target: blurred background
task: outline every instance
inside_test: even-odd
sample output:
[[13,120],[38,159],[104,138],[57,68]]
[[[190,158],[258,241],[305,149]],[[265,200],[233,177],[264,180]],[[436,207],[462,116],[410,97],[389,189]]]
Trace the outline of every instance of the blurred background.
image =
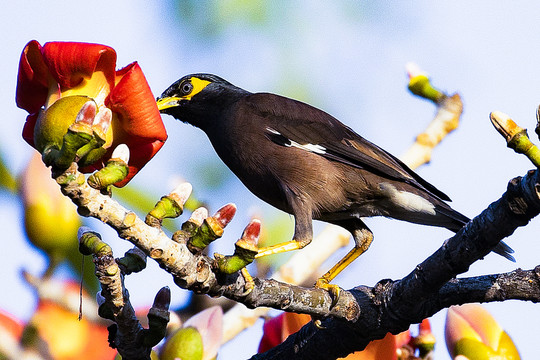
[[[465,104],[461,127],[442,142],[433,155],[431,163],[418,169],[419,174],[453,198],[453,207],[472,218],[500,196],[511,178],[525,174],[532,165],[511,151],[489,122],[489,112],[499,109],[511,115],[522,126],[534,129],[536,108],[540,102],[540,32],[538,23],[539,3],[533,2],[500,4],[489,1],[404,2],[216,0],[154,1],[135,0],[78,2],[31,0],[5,3],[0,14],[2,52],[0,78],[0,104],[4,112],[0,135],[0,151],[11,174],[20,175],[34,151],[20,136],[27,113],[14,105],[19,56],[27,41],[79,41],[107,44],[117,51],[119,68],[137,60],[156,96],[181,76],[195,72],[212,72],[245,89],[277,93],[307,102],[332,114],[370,140],[399,157],[432,118],[435,108],[431,103],[412,96],[407,90],[406,63],[413,60],[429,73],[435,86],[450,93],[459,92]],[[270,237],[276,234],[285,239],[292,235],[293,219],[270,207],[249,193],[218,159],[203,132],[164,115],[169,138],[162,149],[129,185],[136,189],[145,189],[144,194],[155,200],[169,192],[179,177],[192,183],[196,197],[207,204],[211,213],[230,201],[236,203],[239,212],[215,249],[231,253],[235,242],[252,216],[261,217]],[[382,278],[402,278],[452,234],[448,231],[384,219],[370,219],[366,222],[376,236],[370,249],[334,281],[347,289],[359,284],[372,285]],[[36,275],[46,270],[46,257],[26,240],[21,200],[9,190],[0,190],[0,227],[4,233],[3,240],[0,308],[26,320],[35,308],[36,296],[20,275],[22,268]],[[540,308],[530,303],[513,301],[485,305],[515,342],[523,358],[536,358]],[[492,254],[472,266],[467,276],[533,268],[540,263],[539,222],[536,218],[527,228],[519,230],[506,242],[515,249],[516,265]],[[172,289],[173,308],[184,307],[191,294],[174,286],[169,275],[150,262],[147,270],[126,279],[133,303],[137,306],[149,305],[159,288],[168,284]],[[261,333],[262,321],[222,348],[219,359],[245,359],[256,352]],[[94,219],[83,221],[100,232],[118,256],[131,247]],[[443,332],[445,310],[433,316],[432,325],[437,340],[436,359],[448,359]],[[74,278],[67,266],[59,268],[57,276]],[[328,266],[342,256],[349,248],[329,259]],[[185,221],[190,215],[185,213],[179,221]],[[325,224],[316,224],[317,233]]]

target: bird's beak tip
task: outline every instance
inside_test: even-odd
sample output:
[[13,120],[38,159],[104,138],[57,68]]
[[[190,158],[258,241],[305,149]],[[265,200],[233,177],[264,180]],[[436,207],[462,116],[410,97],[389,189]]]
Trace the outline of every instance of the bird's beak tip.
[[179,97],[170,97],[167,96],[163,97],[159,97],[156,99],[156,103],[159,111],[162,113],[167,109],[179,106],[180,102],[182,99]]

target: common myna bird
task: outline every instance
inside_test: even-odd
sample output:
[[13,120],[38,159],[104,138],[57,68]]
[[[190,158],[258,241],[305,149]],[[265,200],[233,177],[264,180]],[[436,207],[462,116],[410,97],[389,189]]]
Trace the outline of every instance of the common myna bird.
[[[329,284],[334,277],[369,247],[374,236],[360,218],[374,216],[385,216],[414,223],[444,227],[456,233],[469,221],[467,217],[454,210],[445,201],[451,200],[445,194],[423,179],[394,156],[357,134],[353,130],[325,112],[302,102],[269,93],[252,93],[235,86],[220,77],[209,74],[192,74],[184,77],[172,84],[157,100],[159,111],[204,130],[218,155],[247,188],[264,201],[295,216],[294,240],[259,250],[257,257],[303,248],[312,241],[312,218],[341,226],[353,234],[356,246],[315,284],[338,296],[339,287]],[[502,241],[493,251],[511,260],[513,251]]]

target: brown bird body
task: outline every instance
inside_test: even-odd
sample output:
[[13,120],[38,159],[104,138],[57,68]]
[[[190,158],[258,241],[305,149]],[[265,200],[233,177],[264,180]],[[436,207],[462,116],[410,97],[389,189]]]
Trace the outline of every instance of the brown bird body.
[[[269,93],[251,93],[237,87],[214,75],[196,74],[186,76],[169,87],[158,100],[160,111],[202,129],[208,136],[215,150],[222,160],[256,196],[278,208],[295,216],[295,232],[293,241],[261,251],[263,255],[300,248],[308,244],[312,238],[312,218],[342,226],[351,232],[356,242],[356,247],[339,267],[338,272],[368,247],[371,240],[365,238],[366,233],[370,233],[360,217],[384,216],[416,223],[444,227],[456,233],[469,219],[451,208],[446,202],[449,198],[410,169],[395,157],[362,137],[327,113],[302,102]],[[511,249],[502,243],[494,251],[510,259]],[[336,274],[332,273],[326,280],[331,280]]]

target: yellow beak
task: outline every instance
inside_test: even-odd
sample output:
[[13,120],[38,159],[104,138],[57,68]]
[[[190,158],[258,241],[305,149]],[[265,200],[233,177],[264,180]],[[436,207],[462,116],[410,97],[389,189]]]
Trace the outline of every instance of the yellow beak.
[[185,100],[184,98],[178,97],[165,97],[157,100],[157,106],[159,111],[178,106],[181,100]]

